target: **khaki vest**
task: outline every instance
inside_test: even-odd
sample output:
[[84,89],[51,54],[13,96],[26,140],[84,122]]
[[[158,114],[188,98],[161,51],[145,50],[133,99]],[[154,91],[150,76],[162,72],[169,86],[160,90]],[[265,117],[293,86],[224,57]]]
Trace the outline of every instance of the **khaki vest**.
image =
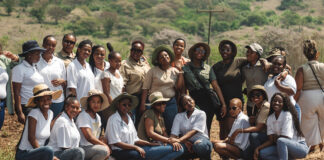
[[309,65],[310,64],[311,64],[317,77],[323,89],[324,87],[324,63],[320,63],[317,61],[309,61],[309,62],[305,64],[302,66],[303,70],[303,90],[307,90],[320,89],[320,88],[316,79]]

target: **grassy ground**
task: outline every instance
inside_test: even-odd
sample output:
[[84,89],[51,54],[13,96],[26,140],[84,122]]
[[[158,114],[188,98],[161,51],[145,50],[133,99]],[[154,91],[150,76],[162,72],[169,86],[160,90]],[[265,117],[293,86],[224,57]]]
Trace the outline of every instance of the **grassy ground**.
[[[13,160],[15,155],[15,147],[19,140],[24,126],[17,122],[17,118],[14,114],[14,116],[8,115],[7,110],[6,112],[4,125],[2,128],[0,132],[0,160]],[[315,152],[308,155],[305,159],[306,160],[319,160],[324,159],[324,151],[320,152],[318,148],[316,148]],[[219,131],[218,123],[215,119],[213,122],[211,133],[211,139],[213,140],[218,139],[218,135]],[[218,155],[218,154],[213,151],[212,154],[212,160],[216,160],[220,159]]]

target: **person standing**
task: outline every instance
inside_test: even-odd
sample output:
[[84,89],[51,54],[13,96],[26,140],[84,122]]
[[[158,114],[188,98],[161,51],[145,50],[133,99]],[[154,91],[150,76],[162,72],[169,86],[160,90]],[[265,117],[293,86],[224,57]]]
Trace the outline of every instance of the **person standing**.
[[56,56],[64,61],[64,62],[66,69],[68,65],[72,62],[76,55],[75,54],[73,51],[73,49],[76,43],[76,39],[75,35],[71,34],[66,34],[63,36],[62,45],[62,50],[60,52],[56,53],[55,52],[55,57]]

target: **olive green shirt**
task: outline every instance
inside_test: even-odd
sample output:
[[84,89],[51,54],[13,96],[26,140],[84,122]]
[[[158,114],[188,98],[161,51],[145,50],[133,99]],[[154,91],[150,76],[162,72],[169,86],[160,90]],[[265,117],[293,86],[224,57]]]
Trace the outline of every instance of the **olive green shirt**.
[[73,51],[72,54],[67,53],[62,50],[60,52],[54,53],[55,56],[63,60],[65,67],[67,68],[68,65],[72,62],[76,55]]
[[210,74],[210,66],[207,64],[202,63],[200,67],[197,67],[192,64],[192,62],[190,62],[183,66],[182,70],[184,71],[184,79],[186,88],[190,91],[202,89],[204,88],[201,84],[197,79],[195,75],[195,74],[199,76],[200,80],[202,81],[205,86],[205,88],[210,88],[210,79],[216,79],[215,74]]
[[140,120],[138,128],[138,136],[140,139],[152,142],[154,141],[153,139],[147,136],[146,132],[145,123],[145,119],[149,118],[149,119],[153,120],[154,124],[154,132],[160,135],[164,135],[164,134],[166,131],[163,117],[162,116],[162,115],[158,118],[154,112],[153,109],[148,109],[150,110],[145,111]]

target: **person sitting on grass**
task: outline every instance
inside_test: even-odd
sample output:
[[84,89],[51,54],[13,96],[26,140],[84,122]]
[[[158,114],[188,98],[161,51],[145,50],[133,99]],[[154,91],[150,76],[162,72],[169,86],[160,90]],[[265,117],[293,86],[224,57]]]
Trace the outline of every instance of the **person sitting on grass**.
[[230,102],[229,107],[229,115],[233,118],[235,119],[228,137],[224,140],[217,140],[213,142],[214,146],[214,150],[221,156],[228,157],[236,159],[241,158],[243,154],[243,152],[249,145],[249,133],[243,133],[233,137],[232,136],[235,132],[238,129],[242,129],[250,127],[249,120],[248,122],[248,118],[242,111],[242,104],[241,100],[237,98],[233,98]]

